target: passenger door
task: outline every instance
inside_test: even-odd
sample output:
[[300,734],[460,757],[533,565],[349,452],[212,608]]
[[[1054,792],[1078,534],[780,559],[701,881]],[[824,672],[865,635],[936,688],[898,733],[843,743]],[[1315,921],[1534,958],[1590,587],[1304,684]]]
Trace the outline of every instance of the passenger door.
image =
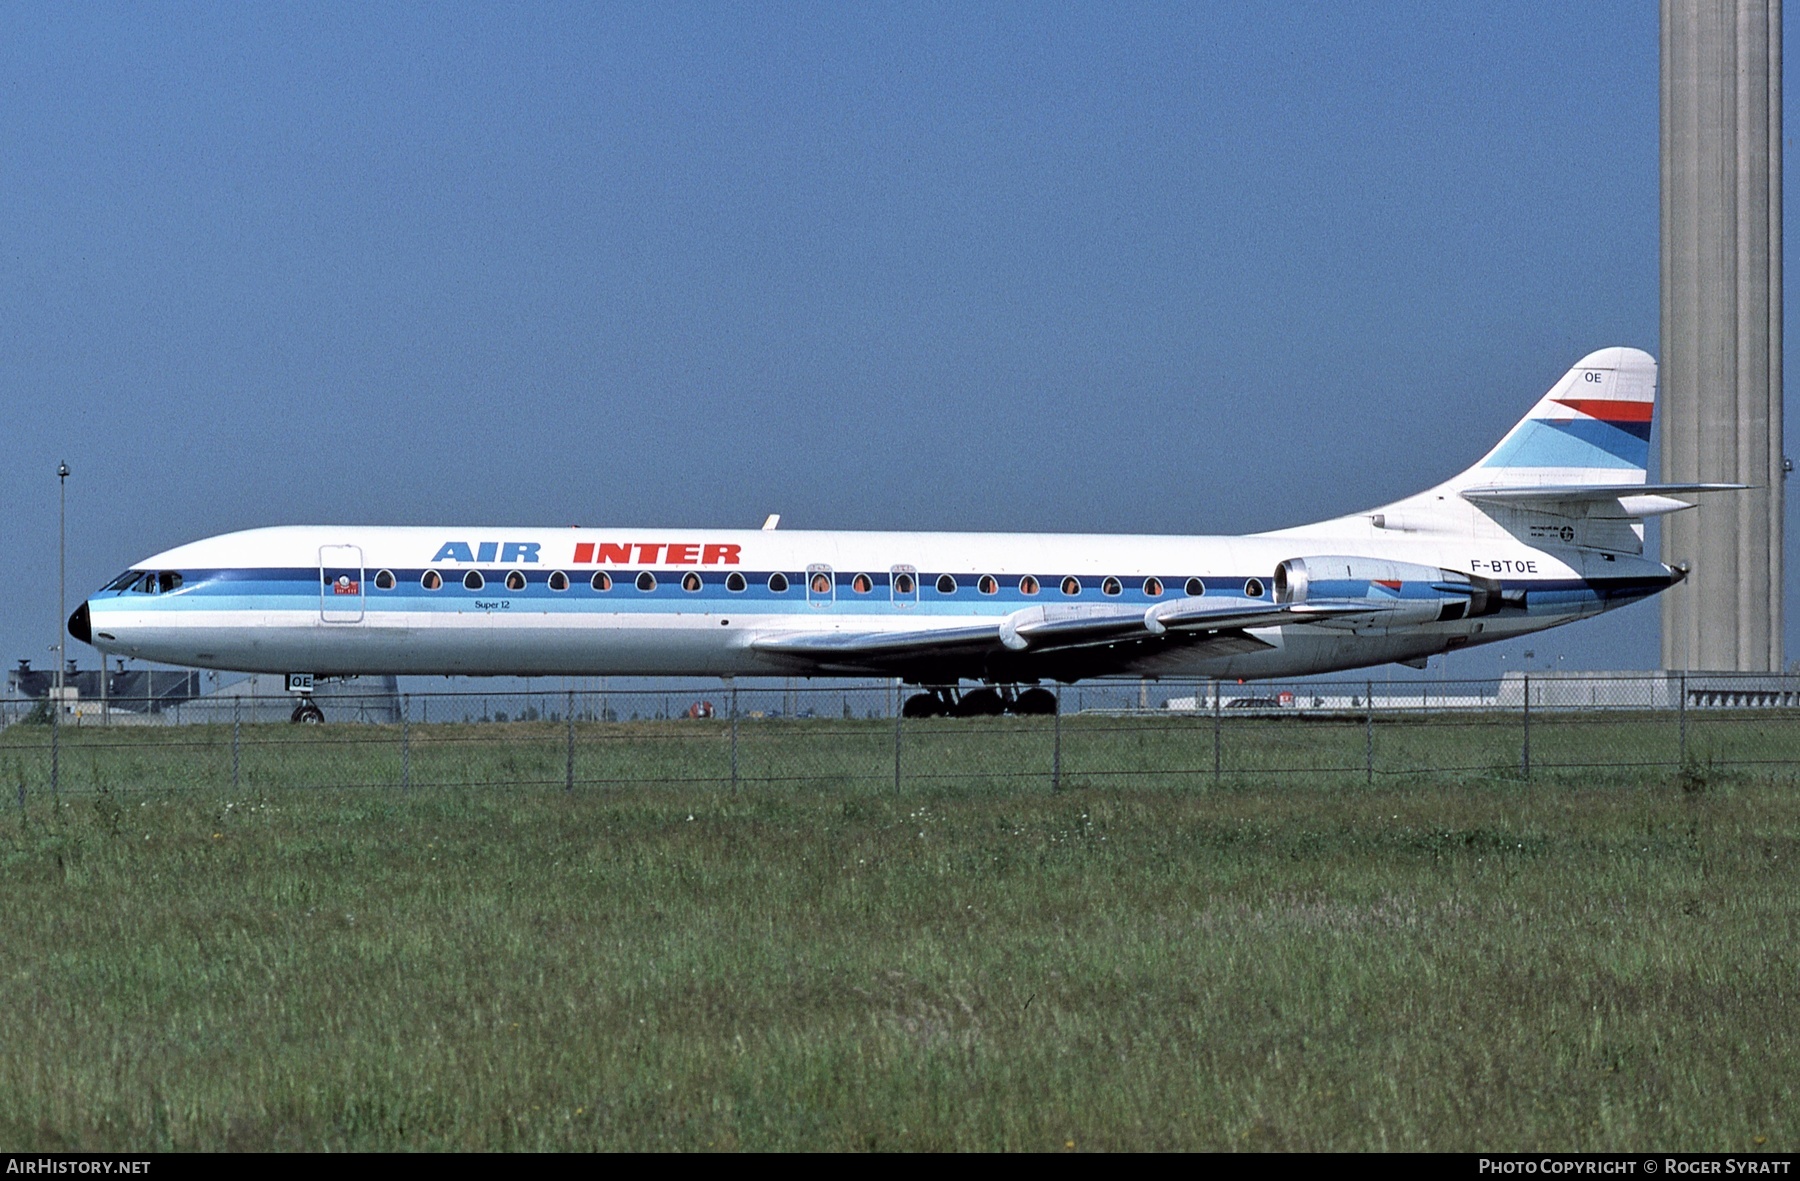
[[319,549],[321,604],[321,620],[327,623],[353,623],[362,621],[364,614],[364,576],[362,552],[357,545],[327,545]]

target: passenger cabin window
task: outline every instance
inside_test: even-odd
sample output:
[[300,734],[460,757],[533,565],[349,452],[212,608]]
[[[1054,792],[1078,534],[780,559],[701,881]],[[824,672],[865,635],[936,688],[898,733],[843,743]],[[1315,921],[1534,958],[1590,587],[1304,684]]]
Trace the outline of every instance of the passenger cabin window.
[[1079,579],[1073,576],[1067,576],[1061,582],[1060,587],[1061,591],[1065,596],[1074,597],[1081,593],[1081,585]]
[[1264,593],[1264,584],[1258,579],[1253,578],[1246,581],[1244,585],[1244,593],[1247,598],[1261,598]]
[[789,580],[785,574],[780,572],[773,572],[768,579],[768,587],[771,592],[777,594],[786,593],[790,587]]
[[702,579],[696,572],[690,571],[684,574],[681,581],[682,590],[692,593],[700,591],[702,587]]
[[558,570],[551,573],[547,581],[550,590],[554,592],[562,592],[568,590],[570,584],[568,576],[562,571]]
[[1020,593],[1027,596],[1036,596],[1040,590],[1039,580],[1033,576],[1027,575],[1020,579],[1018,586]]
[[728,592],[740,593],[746,590],[748,584],[742,573],[734,571],[727,576],[725,585]]
[[890,569],[890,599],[897,608],[908,609],[918,602],[918,581],[915,568],[908,565],[897,565]]
[[386,591],[395,589],[397,579],[391,570],[383,569],[377,572],[374,582],[377,589]]
[[827,595],[831,593],[832,586],[830,577],[822,572],[812,575],[811,582],[811,590],[814,595]]
[[654,574],[649,571],[643,571],[637,577],[635,583],[637,589],[642,592],[653,592],[657,586],[657,580]]
[[866,594],[871,592],[873,585],[870,576],[865,573],[858,573],[852,577],[852,589],[859,594]]
[[954,577],[946,573],[939,576],[936,582],[936,589],[938,593],[946,595],[954,594],[957,588],[957,584]]
[[1102,581],[1102,593],[1109,596],[1115,596],[1121,593],[1122,587],[1120,580],[1114,577],[1108,576]]
[[590,587],[597,592],[606,592],[612,589],[613,583],[609,574],[604,571],[596,571],[590,579]]
[[1186,580],[1184,591],[1187,596],[1194,597],[1203,596],[1206,592],[1205,584],[1200,578],[1191,577]]
[[977,583],[979,594],[990,595],[997,593],[999,585],[997,579],[991,575],[982,575]]
[[428,569],[421,576],[420,583],[423,588],[429,591],[435,591],[440,589],[442,585],[442,577],[436,570]]
[[481,591],[485,585],[484,577],[479,570],[469,570],[463,578],[463,584],[468,591]]
[[526,577],[522,571],[514,570],[508,573],[505,579],[505,586],[510,591],[516,592],[523,591],[526,586]]
[[1143,593],[1149,597],[1160,597],[1164,592],[1164,587],[1160,580],[1154,577],[1149,577],[1143,583]]

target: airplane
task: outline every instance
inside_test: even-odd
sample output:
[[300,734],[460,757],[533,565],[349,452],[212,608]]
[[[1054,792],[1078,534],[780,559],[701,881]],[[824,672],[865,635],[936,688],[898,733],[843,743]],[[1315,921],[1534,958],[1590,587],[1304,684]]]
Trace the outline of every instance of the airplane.
[[[69,618],[69,634],[103,653],[200,668],[290,675],[290,685],[359,674],[893,677],[918,688],[902,706],[907,717],[1053,713],[1057,699],[1044,685],[1100,677],[1288,678],[1395,662],[1423,668],[1429,656],[1542,631],[1647,598],[1681,581],[1688,571],[1643,556],[1644,519],[1694,506],[1677,495],[1743,488],[1737,484],[1646,484],[1657,367],[1647,352],[1615,346],[1586,355],[1476,464],[1439,485],[1388,505],[1313,524],[1244,536],[782,531],[772,516],[762,530],[300,526],[251,529],[185,544],[141,561],[89,597]],[[311,697],[300,696],[295,721],[323,720]]]

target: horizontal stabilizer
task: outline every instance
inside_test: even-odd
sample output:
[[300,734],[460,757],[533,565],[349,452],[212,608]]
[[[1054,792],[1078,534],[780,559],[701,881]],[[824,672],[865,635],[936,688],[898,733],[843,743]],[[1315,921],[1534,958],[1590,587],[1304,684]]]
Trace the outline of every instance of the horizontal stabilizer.
[[1672,484],[1555,485],[1465,488],[1460,491],[1461,496],[1471,501],[1508,502],[1549,502],[1566,503],[1603,501],[1634,496],[1659,496],[1745,490],[1749,485],[1720,483]]

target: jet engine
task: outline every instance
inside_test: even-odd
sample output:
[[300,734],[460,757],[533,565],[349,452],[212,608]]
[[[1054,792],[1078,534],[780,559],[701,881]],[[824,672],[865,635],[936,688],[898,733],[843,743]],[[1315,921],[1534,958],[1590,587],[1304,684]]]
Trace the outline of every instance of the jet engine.
[[[1500,585],[1495,581],[1455,571],[1383,559],[1352,556],[1312,556],[1285,560],[1277,566],[1274,578],[1275,600],[1303,615],[1309,606],[1321,610],[1329,609],[1340,613],[1321,624],[1342,626],[1359,631],[1382,631],[1434,622],[1446,622],[1493,614],[1503,607]],[[1345,607],[1367,605],[1368,614],[1343,614]]]

